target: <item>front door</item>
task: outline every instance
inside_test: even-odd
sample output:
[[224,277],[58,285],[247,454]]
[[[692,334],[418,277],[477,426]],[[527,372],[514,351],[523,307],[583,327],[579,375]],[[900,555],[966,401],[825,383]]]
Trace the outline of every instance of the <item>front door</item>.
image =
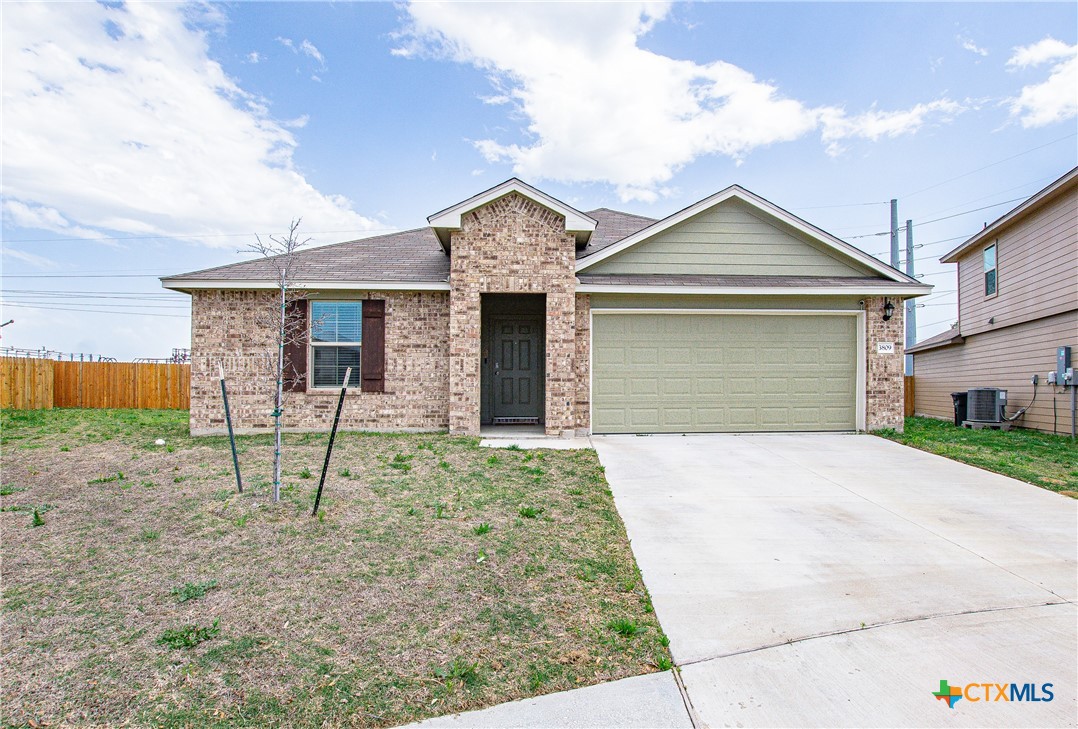
[[493,422],[538,422],[542,411],[541,384],[542,369],[540,360],[541,344],[541,319],[499,318],[494,320],[493,345]]

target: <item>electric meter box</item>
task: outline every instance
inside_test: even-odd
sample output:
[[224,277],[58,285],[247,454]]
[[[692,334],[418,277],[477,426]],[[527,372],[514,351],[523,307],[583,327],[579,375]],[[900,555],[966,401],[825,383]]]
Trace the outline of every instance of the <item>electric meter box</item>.
[[[1057,356],[1056,379],[1058,384],[1062,385],[1066,383],[1066,372],[1072,367],[1071,360],[1071,346],[1061,346],[1057,348]],[[1067,383],[1072,385],[1075,383]]]

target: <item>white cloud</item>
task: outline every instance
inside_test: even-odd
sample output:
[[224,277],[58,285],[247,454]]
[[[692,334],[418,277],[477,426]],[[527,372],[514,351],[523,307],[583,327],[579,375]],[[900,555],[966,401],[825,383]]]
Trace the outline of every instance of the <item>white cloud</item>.
[[838,107],[810,107],[781,93],[774,84],[756,79],[750,72],[720,60],[704,64],[670,58],[641,48],[638,40],[667,15],[668,3],[411,3],[409,27],[398,35],[397,56],[430,56],[471,64],[488,73],[496,93],[481,100],[488,104],[511,103],[510,115],[526,118],[525,142],[507,142],[489,138],[474,143],[487,162],[511,162],[516,173],[530,179],[551,179],[567,182],[603,181],[615,184],[621,199],[651,201],[670,191],[665,186],[679,169],[703,155],[724,155],[739,161],[756,148],[820,133],[830,153],[838,153],[845,138],[875,139],[913,132],[931,120],[959,112],[960,104],[944,99],[903,110],[849,115]]
[[259,63],[262,59],[262,56],[256,51],[247,54],[246,59],[248,63],[255,64]]
[[26,263],[37,268],[50,269],[57,267],[57,262],[49,258],[28,252],[10,248],[10,246],[6,246],[0,251],[0,255]]
[[64,234],[71,237],[94,237],[98,235],[95,231],[82,227],[73,224],[56,209],[36,204],[27,204],[17,200],[8,199],[3,202],[3,213],[5,218],[14,225],[21,227],[42,230]]
[[300,43],[300,51],[306,55],[318,61],[320,65],[324,68],[325,66],[324,58],[320,51],[309,41],[309,40],[305,39]]
[[1028,128],[1039,127],[1073,118],[1078,116],[1078,44],[1072,46],[1049,36],[1031,45],[1015,48],[1014,53],[1006,65],[1014,71],[1050,64],[1051,68],[1047,80],[1024,86],[1017,97],[1010,100],[1011,115],[1020,119],[1022,126]]
[[1007,67],[1022,68],[1040,65],[1050,61],[1063,60],[1073,58],[1078,50],[1078,46],[1070,46],[1049,36],[1035,43],[1021,47],[1016,47],[1012,56],[1007,62]]
[[294,53],[297,52],[295,45],[291,39],[284,37],[278,36],[275,40],[282,45],[287,48],[293,51]]
[[966,36],[960,35],[956,37],[956,39],[964,50],[966,50],[983,57],[987,57],[990,53],[984,48],[979,46],[970,38]]
[[104,230],[147,235],[204,235],[207,245],[235,246],[235,241],[214,234],[282,230],[292,216],[303,216],[305,229],[316,231],[362,231],[378,225],[355,212],[346,198],[317,191],[292,164],[297,142],[287,125],[270,117],[267,102],[244,91],[208,55],[201,5],[135,4],[115,7],[94,3],[5,5],[3,29],[3,175],[4,213],[13,223],[77,235]]

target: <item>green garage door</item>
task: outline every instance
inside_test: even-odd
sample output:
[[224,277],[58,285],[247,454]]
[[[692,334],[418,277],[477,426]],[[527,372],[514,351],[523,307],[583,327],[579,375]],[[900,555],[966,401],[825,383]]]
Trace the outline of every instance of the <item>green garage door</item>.
[[856,428],[857,339],[855,316],[846,315],[595,313],[593,324],[593,433],[817,431],[852,430]]

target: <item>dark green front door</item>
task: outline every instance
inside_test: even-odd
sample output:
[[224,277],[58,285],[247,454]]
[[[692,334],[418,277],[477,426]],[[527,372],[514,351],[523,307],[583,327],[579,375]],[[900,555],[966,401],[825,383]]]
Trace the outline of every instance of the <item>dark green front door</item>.
[[515,317],[511,318],[497,317],[493,323],[493,417],[495,422],[516,421],[538,422],[542,411],[540,379],[542,375],[541,356],[541,320]]

